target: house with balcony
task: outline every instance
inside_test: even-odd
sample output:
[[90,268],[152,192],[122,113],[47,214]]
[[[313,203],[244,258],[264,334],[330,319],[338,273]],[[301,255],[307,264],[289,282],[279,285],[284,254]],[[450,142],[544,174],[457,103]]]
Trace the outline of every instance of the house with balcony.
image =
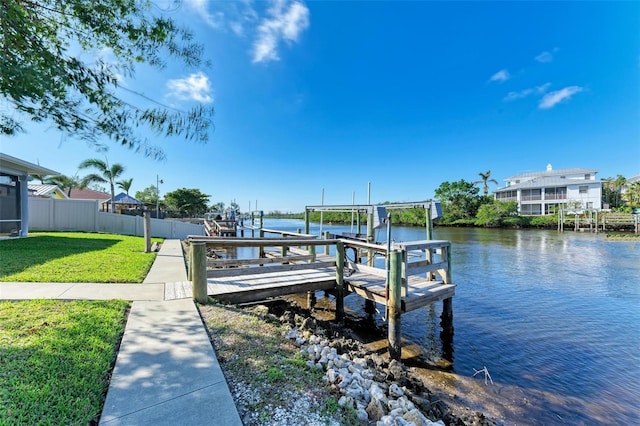
[[495,199],[502,201],[517,201],[519,213],[525,215],[543,215],[555,213],[559,206],[567,207],[576,210],[600,210],[602,197],[602,181],[596,179],[597,169],[575,168],[554,170],[550,163],[544,171],[522,173],[505,179],[507,185],[494,191]]

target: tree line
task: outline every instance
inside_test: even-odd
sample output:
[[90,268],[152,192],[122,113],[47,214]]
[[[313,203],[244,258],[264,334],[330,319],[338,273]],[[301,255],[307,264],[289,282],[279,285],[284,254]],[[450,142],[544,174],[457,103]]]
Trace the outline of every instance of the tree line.
[[[517,201],[500,201],[489,195],[489,183],[499,184],[495,179],[490,179],[491,171],[484,173],[479,173],[480,180],[472,182],[462,179],[454,182],[444,181],[435,191],[435,198],[441,202],[443,216],[435,220],[435,225],[454,226],[513,227],[551,227],[556,226],[558,219],[557,214],[538,216],[526,216],[519,214]],[[602,202],[608,204],[612,211],[629,213],[635,208],[640,208],[640,181],[628,183],[623,176],[619,175],[615,178],[609,178],[603,179],[602,193]],[[391,212],[392,223],[401,225],[416,226],[423,226],[426,219],[424,209],[413,209],[395,210]],[[323,212],[322,219],[325,223],[350,223],[352,219],[352,212]],[[268,216],[286,218],[304,218],[304,213],[290,214],[282,214],[278,212],[273,212]],[[320,212],[310,212],[310,221],[320,222]],[[482,186],[482,195],[478,186]]]

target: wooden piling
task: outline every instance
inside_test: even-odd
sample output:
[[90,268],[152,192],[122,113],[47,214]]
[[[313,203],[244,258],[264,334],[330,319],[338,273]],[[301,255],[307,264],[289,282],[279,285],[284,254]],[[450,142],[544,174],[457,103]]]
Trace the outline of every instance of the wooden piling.
[[388,316],[388,346],[390,359],[401,360],[401,298],[402,276],[401,268],[402,264],[402,253],[398,250],[394,250],[389,253],[390,257],[389,285]]
[[344,284],[343,280],[344,274],[344,244],[341,240],[336,243],[336,313],[336,321],[342,321],[344,317]]
[[304,231],[305,229],[305,234],[309,234],[310,230],[310,221],[309,223],[310,217],[309,217],[310,215],[309,210],[305,209],[304,217],[305,225]]
[[[328,244],[324,246],[324,253],[325,255],[329,255],[330,253],[330,248]],[[327,240],[329,239],[329,233],[330,232],[326,231],[324,233],[324,239]]]
[[[447,298],[443,300],[443,309],[441,317],[441,324],[443,331],[443,333],[453,335],[453,319],[452,298]],[[441,248],[443,251],[443,257],[445,257],[447,264],[447,269],[445,277],[442,278],[447,283],[452,283],[451,260],[451,246]]]
[[207,288],[206,252],[206,243],[202,242],[194,242],[191,244],[192,256],[192,268],[193,298],[199,303],[207,303],[208,299]]
[[[260,246],[259,249],[259,256],[260,258],[264,258],[265,256],[265,251],[263,246]],[[259,230],[259,238],[262,239],[264,238],[264,231],[261,226],[261,228]]]
[[[374,243],[375,239],[375,236],[373,222],[373,216],[374,218],[373,212],[367,214],[367,243]],[[368,256],[367,263],[368,266],[373,267],[374,265],[374,251],[369,248],[367,258]]]
[[308,291],[307,294],[307,308],[311,310],[314,308],[317,301],[315,293],[315,291]]

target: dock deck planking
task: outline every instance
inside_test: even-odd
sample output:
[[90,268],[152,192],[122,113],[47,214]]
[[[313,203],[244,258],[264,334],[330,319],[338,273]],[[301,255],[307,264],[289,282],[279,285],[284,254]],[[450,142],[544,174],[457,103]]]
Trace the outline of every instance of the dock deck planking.
[[334,288],[336,284],[336,277],[335,268],[322,268],[318,269],[312,269],[288,271],[266,272],[251,275],[216,277],[207,278],[207,291],[210,296],[229,303],[243,303],[262,300],[267,298],[316,290],[328,290]]
[[[403,312],[408,312],[441,300],[446,298],[453,297],[455,293],[455,284],[446,284],[441,281],[428,281],[424,278],[414,276],[409,278],[406,296],[402,297],[401,303]],[[385,280],[377,276],[361,273],[355,273],[349,277],[345,277],[345,284],[348,291],[355,293],[366,299],[374,301],[383,305],[387,305],[387,298]]]

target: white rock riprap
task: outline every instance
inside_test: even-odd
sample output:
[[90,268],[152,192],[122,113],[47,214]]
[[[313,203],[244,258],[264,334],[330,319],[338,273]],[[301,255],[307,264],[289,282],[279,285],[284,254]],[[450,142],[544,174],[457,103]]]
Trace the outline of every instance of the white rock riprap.
[[331,347],[328,340],[312,334],[307,331],[302,332],[293,327],[285,336],[294,341],[300,347],[301,353],[308,359],[307,364],[310,368],[316,368],[325,372],[325,381],[341,393],[338,403],[341,407],[349,407],[355,409],[358,419],[364,423],[374,420],[378,426],[445,426],[442,420],[434,421],[428,420],[407,396],[407,390],[395,383],[388,384],[374,380],[375,372],[369,367],[366,359],[356,357],[351,359],[347,353],[339,354],[335,347]]

